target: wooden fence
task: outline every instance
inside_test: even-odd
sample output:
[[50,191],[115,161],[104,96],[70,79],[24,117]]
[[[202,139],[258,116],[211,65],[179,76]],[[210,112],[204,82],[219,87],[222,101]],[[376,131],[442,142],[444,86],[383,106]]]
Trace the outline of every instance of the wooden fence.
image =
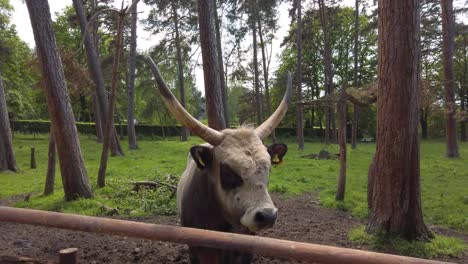
[[152,224],[96,217],[60,213],[26,209],[22,209],[0,206],[0,222],[6,222],[35,225],[49,227],[88,232],[146,239],[214,248],[227,249],[290,260],[321,263],[363,264],[378,263],[382,264],[405,263],[433,264],[444,262],[358,250],[312,244],[262,237],[220,232],[175,226]]

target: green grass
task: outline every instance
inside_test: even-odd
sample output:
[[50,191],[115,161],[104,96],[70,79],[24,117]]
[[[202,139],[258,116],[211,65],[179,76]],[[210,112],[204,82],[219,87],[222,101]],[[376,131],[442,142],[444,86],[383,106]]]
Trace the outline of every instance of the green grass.
[[[63,202],[60,175],[56,181],[56,193],[50,197],[33,196],[29,202],[21,202],[16,206],[95,215],[103,214],[101,203],[119,210],[121,214],[140,215],[156,213],[172,213],[175,207],[173,200],[169,199],[169,192],[157,193],[159,191],[132,192],[130,182],[140,180],[149,180],[163,177],[167,174],[180,175],[184,169],[189,148],[202,141],[193,136],[189,142],[180,142],[175,139],[154,141],[139,141],[140,151],[126,151],[124,157],[110,157],[107,177],[108,187],[98,190],[95,185],[101,150],[101,145],[96,144],[93,139],[82,135],[81,140],[82,150],[85,157],[87,170],[95,192],[95,199]],[[345,201],[338,203],[334,201],[339,165],[337,160],[314,160],[300,157],[304,154],[317,153],[322,149],[327,149],[333,153],[338,153],[338,146],[307,142],[304,151],[297,151],[294,141],[286,140],[289,146],[289,151],[283,163],[272,170],[270,182],[270,190],[288,195],[295,195],[307,192],[317,192],[322,204],[327,207],[334,207],[349,211],[355,216],[364,218],[368,215],[366,198],[367,190],[367,172],[375,148],[375,144],[360,144],[356,150],[348,149],[348,169]],[[468,232],[468,143],[460,144],[460,159],[445,159],[445,144],[441,141],[422,141],[421,146],[421,184],[423,208],[426,222]],[[15,136],[15,149],[20,172],[14,174],[8,173],[0,174],[0,198],[30,192],[42,192],[47,164],[47,147],[48,139],[46,135],[35,136]],[[30,147],[35,144],[38,169],[29,169],[29,161]],[[125,150],[127,143],[122,141]]]
[[365,227],[363,226],[349,231],[348,238],[355,243],[368,246],[374,250],[388,252],[396,252],[402,255],[424,258],[433,258],[444,255],[446,256],[457,257],[461,256],[468,247],[462,240],[455,238],[438,235],[429,242],[417,241],[409,241],[393,235],[371,235],[365,232]]

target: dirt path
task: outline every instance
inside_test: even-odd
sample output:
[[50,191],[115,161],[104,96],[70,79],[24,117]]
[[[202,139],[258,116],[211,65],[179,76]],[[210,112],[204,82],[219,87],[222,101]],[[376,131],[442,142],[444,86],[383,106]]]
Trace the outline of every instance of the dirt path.
[[[35,258],[47,262],[58,262],[57,252],[61,249],[69,247],[79,247],[80,263],[188,263],[186,246],[167,243],[128,238],[107,236],[56,229],[51,229],[24,225],[0,223],[0,255],[9,255]],[[347,239],[347,232],[351,229],[365,223],[363,221],[352,217],[349,213],[320,207],[310,194],[289,198],[277,196],[272,197],[279,209],[280,216],[274,228],[261,234],[263,236],[327,245],[352,248],[367,249],[353,244]],[[169,224],[178,224],[177,216],[156,216],[129,220],[141,221],[150,223]],[[263,257],[255,257],[254,263],[291,263],[275,259],[271,259]],[[443,258],[443,260],[461,263],[468,263],[468,253],[461,258]],[[442,229],[437,229],[438,233],[451,232],[468,242],[468,235]]]

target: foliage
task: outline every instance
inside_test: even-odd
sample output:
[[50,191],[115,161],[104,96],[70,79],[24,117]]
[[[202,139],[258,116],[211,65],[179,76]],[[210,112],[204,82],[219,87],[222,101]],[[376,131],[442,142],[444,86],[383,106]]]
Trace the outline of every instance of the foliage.
[[431,259],[440,256],[444,256],[459,257],[468,249],[468,245],[463,240],[455,238],[437,235],[430,242],[420,241],[409,241],[393,235],[381,235],[383,234],[372,235],[365,232],[365,227],[363,226],[351,230],[348,235],[350,240],[356,243],[369,246],[375,250],[395,253],[407,256],[411,256]]
[[19,38],[15,26],[10,22],[11,13],[13,9],[8,0],[2,0],[0,3],[0,68],[5,88],[5,93],[10,119],[21,118],[34,118],[36,115],[33,105],[33,85],[38,77],[33,73],[31,65],[32,53],[26,43]]

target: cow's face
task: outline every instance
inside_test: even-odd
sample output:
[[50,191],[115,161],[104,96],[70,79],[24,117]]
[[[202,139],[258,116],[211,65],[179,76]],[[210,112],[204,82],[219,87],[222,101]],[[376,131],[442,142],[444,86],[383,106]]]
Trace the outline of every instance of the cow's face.
[[265,228],[273,226],[277,217],[277,209],[274,205],[268,192],[269,174],[272,164],[279,163],[288,150],[285,144],[274,144],[268,147],[264,146],[262,142],[253,129],[245,128],[223,130],[224,139],[220,145],[213,147],[196,146],[191,149],[192,156],[197,165],[201,169],[210,171],[209,176],[214,184],[217,196],[227,219],[232,225],[245,227],[253,232]]

